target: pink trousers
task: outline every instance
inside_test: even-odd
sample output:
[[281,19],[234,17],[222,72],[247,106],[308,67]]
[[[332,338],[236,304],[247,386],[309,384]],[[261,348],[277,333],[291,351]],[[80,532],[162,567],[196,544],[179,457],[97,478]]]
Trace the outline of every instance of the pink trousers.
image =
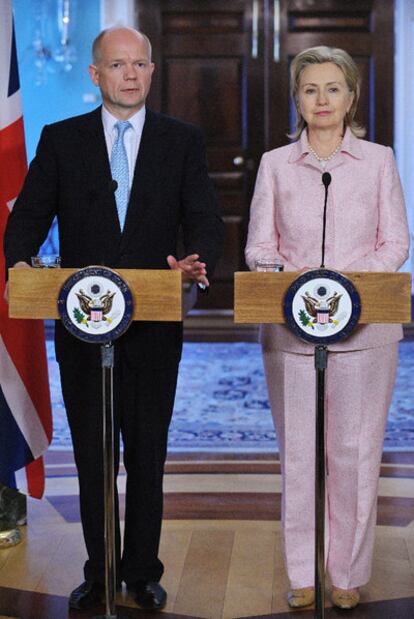
[[[332,584],[339,588],[348,589],[364,585],[370,580],[376,518],[378,483],[386,421],[394,384],[397,362],[398,342],[373,349],[348,352],[329,352],[326,379],[326,399],[325,408],[327,471],[325,557]],[[314,480],[315,458],[315,375],[313,355],[303,355],[284,352],[264,351],[264,360],[271,407],[279,443],[283,485],[282,508],[282,522],[285,560],[292,589],[314,585]]]

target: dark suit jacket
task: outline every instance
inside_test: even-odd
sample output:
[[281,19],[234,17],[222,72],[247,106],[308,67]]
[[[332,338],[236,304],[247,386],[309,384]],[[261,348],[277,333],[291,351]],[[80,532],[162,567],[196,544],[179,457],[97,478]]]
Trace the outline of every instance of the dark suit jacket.
[[[223,228],[214,192],[207,171],[203,141],[200,131],[193,126],[147,110],[134,176],[124,230],[122,234],[119,226],[111,174],[101,118],[101,107],[93,112],[47,126],[43,130],[36,155],[30,166],[23,188],[10,215],[5,236],[6,263],[8,267],[21,260],[29,262],[44,240],[56,214],[58,221],[62,267],[81,267],[98,264],[114,268],[142,268],[167,269],[166,255],[176,255],[178,231],[182,225],[185,254],[198,253],[207,266],[208,276],[212,274],[222,244]],[[178,323],[135,323],[116,344],[134,365],[162,366],[180,357],[182,343],[182,326]],[[98,347],[76,340],[58,323],[56,333],[56,353],[59,361],[99,364]]]

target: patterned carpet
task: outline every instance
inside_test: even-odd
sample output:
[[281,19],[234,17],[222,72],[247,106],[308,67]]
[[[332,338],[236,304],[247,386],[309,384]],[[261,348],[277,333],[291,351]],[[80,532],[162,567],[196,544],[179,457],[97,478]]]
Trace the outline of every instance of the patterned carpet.
[[[174,411],[169,437],[169,451],[193,450],[236,451],[248,452],[273,451],[277,448],[277,440],[273,427],[269,405],[259,344],[238,343],[185,343]],[[388,422],[385,443],[385,449],[414,450],[414,392],[413,387],[414,365],[414,341],[403,341],[400,346],[398,375]],[[60,389],[59,374],[52,343],[48,342],[48,358],[54,420],[54,435],[52,447],[56,449],[71,449],[71,444]]]

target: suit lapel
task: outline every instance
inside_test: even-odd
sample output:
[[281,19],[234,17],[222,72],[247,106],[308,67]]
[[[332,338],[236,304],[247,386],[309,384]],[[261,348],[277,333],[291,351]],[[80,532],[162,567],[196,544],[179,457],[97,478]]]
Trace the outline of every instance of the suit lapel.
[[168,155],[168,143],[167,136],[168,130],[160,115],[147,110],[138,154],[135,167],[134,175],[124,229],[121,242],[121,247],[125,245],[132,236],[136,235],[136,231],[144,219],[151,200],[147,199],[149,195],[154,195],[155,191],[154,185],[159,184],[159,171],[161,162]]
[[84,145],[82,156],[87,179],[96,198],[90,205],[98,225],[103,231],[104,238],[111,239],[111,245],[117,248],[121,238],[121,234],[116,206],[114,190],[112,184],[112,178],[101,116],[101,107],[91,113],[80,128]]
[[[85,117],[79,129],[82,135],[83,151],[80,156],[82,157],[86,177],[91,188],[91,192],[96,198],[90,205],[97,222],[97,226],[103,230],[103,238],[109,240],[114,252],[118,253],[132,238],[136,239],[139,232],[145,233],[141,224],[151,201],[148,196],[154,196],[155,186],[159,181],[159,174],[160,164],[167,155],[169,150],[168,135],[168,129],[161,116],[147,109],[140,146],[136,162],[128,209],[124,229],[121,235],[114,192],[111,188],[112,178],[101,117],[101,107]],[[115,256],[111,251],[111,262]]]

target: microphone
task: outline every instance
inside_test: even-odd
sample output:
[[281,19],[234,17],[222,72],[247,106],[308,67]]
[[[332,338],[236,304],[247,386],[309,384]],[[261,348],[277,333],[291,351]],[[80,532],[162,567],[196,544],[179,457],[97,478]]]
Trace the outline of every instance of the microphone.
[[326,190],[327,190],[329,185],[330,185],[332,178],[330,173],[328,172],[324,172],[322,175],[322,181],[324,185]]
[[330,172],[324,172],[322,175],[322,182],[325,188],[325,198],[324,202],[323,221],[322,249],[322,258],[320,268],[325,268],[324,262],[325,254],[325,244],[326,222],[327,201],[328,193],[328,188],[331,182],[332,178]]
[[105,197],[107,198],[107,192],[110,194],[115,193],[118,187],[118,183],[115,179],[111,179],[108,183],[104,183],[103,186],[97,187],[90,189],[89,194],[89,199],[94,202],[101,200]]

